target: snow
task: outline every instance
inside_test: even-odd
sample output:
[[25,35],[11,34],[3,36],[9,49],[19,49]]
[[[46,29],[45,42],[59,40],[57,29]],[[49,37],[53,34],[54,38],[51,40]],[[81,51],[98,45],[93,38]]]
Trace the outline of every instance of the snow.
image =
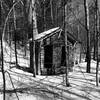
[[57,28],[53,28],[51,29],[46,31],[39,34],[34,37],[34,40],[37,40],[43,38],[48,35],[53,34],[51,33],[55,33],[55,31],[59,30],[59,27],[55,27]]
[[[66,87],[65,82],[66,82],[65,78],[65,74],[59,75],[46,76],[40,75],[36,75],[36,78],[34,78],[32,73],[29,73],[24,71],[20,69],[18,69],[14,67],[9,67],[9,63],[5,63],[8,61],[10,61],[9,57],[11,57],[5,53],[4,57],[5,62],[4,66],[6,71],[5,75],[6,77],[6,88],[8,91],[6,94],[6,99],[9,100],[18,100],[19,97],[19,100],[100,100],[100,86],[96,87],[96,76],[95,72],[96,66],[96,61],[91,60],[91,73],[86,73],[86,62],[83,62],[78,65],[75,65],[73,71],[74,72],[70,72],[68,78],[69,76],[69,81],[71,85],[71,87]],[[3,96],[2,92],[3,86],[2,79],[2,75],[0,71],[0,100],[3,100]],[[21,63],[23,67],[23,64],[23,63],[25,63],[24,65],[28,65],[28,61],[22,57],[20,57],[20,65]],[[17,92],[18,98],[17,97],[14,91],[14,87]],[[13,62],[15,59],[15,58],[12,58]],[[6,44],[6,48],[10,49],[8,48]],[[12,84],[13,81],[13,86]],[[13,57],[13,53],[12,56]],[[11,81],[12,79],[12,83]],[[4,50],[5,52],[5,49]],[[99,70],[100,72],[100,69]]]
[[[95,73],[87,73],[85,72],[86,68],[86,62],[84,62],[77,65],[74,67],[74,71],[69,73],[69,81],[71,85],[71,87],[66,87],[65,84],[65,74],[61,75],[53,76],[47,76],[37,75],[35,79],[32,74],[19,69],[14,68],[7,70],[10,74],[14,84],[15,88],[18,91],[17,94],[19,98],[19,100],[99,100],[100,98],[100,87],[96,87],[95,80]],[[6,81],[7,87],[5,87],[9,90],[12,90],[13,88],[10,81],[8,74],[6,72]],[[8,99],[6,100],[17,100],[15,93],[7,93],[6,96]],[[92,66],[92,70],[91,71],[95,69],[96,63],[97,62],[92,61],[91,66]],[[2,92],[0,95],[0,100],[4,100],[2,98]],[[0,88],[2,88],[1,84],[0,86]],[[1,79],[1,75],[0,73],[0,77]],[[1,83],[1,80],[0,82]]]

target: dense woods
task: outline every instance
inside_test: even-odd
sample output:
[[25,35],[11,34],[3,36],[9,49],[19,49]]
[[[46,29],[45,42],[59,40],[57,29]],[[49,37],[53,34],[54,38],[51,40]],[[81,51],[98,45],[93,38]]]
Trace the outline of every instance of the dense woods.
[[[74,72],[74,70],[76,66],[80,67],[82,62],[86,62],[86,66],[85,69],[86,73],[91,74],[92,72],[92,61],[96,61],[95,74],[95,78],[96,86],[99,86],[100,77],[99,75],[99,71],[100,49],[100,45],[99,41],[100,41],[99,35],[100,23],[99,18],[100,20],[100,1],[98,0],[0,0],[0,52],[0,69],[2,73],[3,85],[3,100],[6,100],[6,85],[7,87],[6,80],[6,76],[7,70],[13,68],[13,67],[24,71],[30,73],[32,73],[34,78],[37,78],[37,75],[41,75],[40,76],[44,75],[48,76],[49,75],[53,76],[54,75],[64,75],[63,78],[63,84],[67,86],[65,87],[70,87],[71,85],[69,77],[70,77],[70,72]],[[15,91],[17,99],[20,100],[18,96],[17,91]],[[14,88],[15,88],[13,84],[15,84],[11,81],[13,89]]]

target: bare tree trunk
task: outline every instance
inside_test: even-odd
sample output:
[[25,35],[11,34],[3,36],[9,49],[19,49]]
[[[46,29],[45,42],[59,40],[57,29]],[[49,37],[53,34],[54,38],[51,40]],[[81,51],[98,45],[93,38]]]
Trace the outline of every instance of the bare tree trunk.
[[[82,51],[82,48],[80,44],[80,51],[79,58],[79,62],[77,63],[81,63],[81,57],[82,53],[81,55]],[[80,39],[80,35],[79,37],[80,31],[80,26],[79,25],[77,26],[78,30],[78,34],[77,37],[79,41]]]
[[[14,35],[15,47],[15,56],[16,64],[16,68],[18,65],[18,61],[17,54],[17,50],[16,37],[16,18],[15,11],[15,7],[13,5],[13,10],[14,22]],[[13,0],[13,4],[15,1],[16,0]]]
[[[65,13],[65,10],[67,10],[67,13],[68,13],[68,6],[66,7],[66,5],[65,5],[65,0],[64,0],[64,2],[63,2],[64,4],[63,4],[64,8],[63,9],[64,9],[64,34],[65,34],[66,70],[65,72],[66,72],[66,86],[70,86],[69,79],[68,79],[68,73],[69,73],[68,68],[69,67],[69,51],[67,47],[67,31],[65,30],[66,24],[65,24],[66,13]],[[68,15],[68,14],[67,14]],[[67,20],[68,20],[68,19]]]
[[93,55],[93,59],[96,60],[96,15],[95,13],[94,22],[94,39],[93,37],[94,41],[94,50]]
[[[0,37],[1,41],[1,58],[2,68],[1,68],[3,79],[3,100],[7,99],[6,98],[5,93],[6,86],[5,75],[4,68],[4,64],[3,51],[3,46],[2,37],[2,33],[0,33],[1,35],[1,39]],[[0,3],[0,24],[1,26],[1,22],[2,16],[1,18],[2,15],[1,14],[2,10],[1,12],[2,6],[2,0]]]
[[[33,70],[33,75],[35,78],[36,71],[36,67],[35,54],[35,43],[34,39],[37,34],[38,34],[37,27],[36,13],[36,11],[35,0],[31,0],[30,7],[31,5],[31,12],[32,16],[31,14],[32,18],[31,16],[32,24],[31,22],[32,26],[32,39],[31,43],[32,41],[30,48],[31,49],[30,54],[31,52],[30,59],[31,57],[30,62],[30,66]],[[31,66],[31,64],[32,64],[32,65]]]
[[[32,26],[32,31],[31,29],[32,33],[32,41],[30,41],[30,68],[31,68],[33,73],[33,77],[35,77],[35,70],[34,61],[35,63],[34,57],[35,59],[34,55],[35,51],[34,50],[34,43],[33,30],[33,25]],[[33,20],[32,23],[33,24]]]
[[34,74],[36,74],[36,63],[35,50],[35,43],[34,39],[35,37],[38,33],[37,27],[37,23],[36,10],[36,3],[35,5],[36,1],[34,0],[32,1],[32,5],[34,6],[32,6],[34,9],[32,13],[33,15],[32,19],[33,21],[33,38],[32,36],[33,40],[33,57],[34,67],[33,65],[34,69]]
[[29,12],[27,11],[28,7],[27,6],[29,2],[30,4],[30,1],[24,0],[23,2],[24,6],[23,4],[24,10],[23,8],[24,20],[24,35],[23,33],[24,37],[23,35],[24,39],[24,45],[25,57],[27,54],[27,49],[26,51],[27,47],[28,35],[29,31],[28,33],[29,22],[28,24],[28,18]]
[[96,57],[97,61],[96,70],[96,86],[100,85],[99,84],[99,65],[98,52],[98,40],[99,36],[98,38],[99,32],[99,17],[98,4],[98,0],[95,1],[96,13],[96,45],[97,43],[96,48],[97,46],[96,51]]
[[84,4],[85,18],[85,27],[87,34],[87,50],[86,55],[87,67],[86,72],[89,73],[90,73],[90,66],[91,60],[90,47],[90,38],[89,25],[89,12],[88,7],[87,0],[84,0]]
[[33,73],[33,77],[35,77],[35,73],[34,64],[34,50],[33,52],[34,48],[34,45],[33,47],[34,44],[33,45],[34,40],[33,34],[34,36],[33,31],[33,13],[32,6],[33,8],[32,4],[32,0],[30,0],[30,4],[29,2],[30,6],[30,12],[29,10],[30,14],[29,12],[30,17],[29,15],[30,18],[29,18],[31,26],[31,30],[32,38],[31,36],[32,40],[31,39],[29,46],[30,44],[30,69],[31,69]]
[[53,9],[52,2],[54,1],[50,0],[51,12],[51,17],[52,23],[52,25],[54,20],[53,19]]
[[1,53],[2,65],[2,70],[3,82],[3,100],[5,100],[5,91],[6,87],[5,76],[4,68],[3,55],[3,47],[2,36],[1,37]]
[[45,4],[45,0],[43,2],[43,17],[44,23],[43,21],[44,25],[44,31],[46,31],[46,11]]

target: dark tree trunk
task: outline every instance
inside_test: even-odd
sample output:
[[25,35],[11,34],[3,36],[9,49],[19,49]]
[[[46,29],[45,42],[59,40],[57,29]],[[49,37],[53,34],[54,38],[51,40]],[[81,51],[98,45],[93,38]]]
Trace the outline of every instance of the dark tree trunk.
[[23,2],[24,6],[23,4],[24,7],[22,7],[26,9],[23,9],[24,19],[24,37],[23,35],[24,39],[24,45],[25,57],[26,55],[26,50],[27,52],[26,48],[27,49],[26,43],[27,45],[28,37],[28,32],[29,34],[28,29],[29,25],[28,20],[28,13],[30,12],[27,12],[27,8],[28,10],[27,5],[27,1],[29,3],[31,1],[24,0]]
[[32,51],[30,53],[32,52],[32,55],[29,55],[34,57],[29,57],[33,59],[29,59],[32,61],[30,61],[32,64],[31,68],[33,65],[33,75],[35,78],[36,71],[36,67],[35,54],[35,43],[34,39],[35,37],[38,33],[37,28],[37,24],[36,13],[36,9],[35,2],[36,4],[35,0],[31,0],[31,1],[30,5],[32,9],[31,13],[32,15],[32,20],[31,18],[32,22],[32,31],[31,29],[32,33],[31,31],[32,35],[31,33],[32,37],[32,45],[30,47]]
[[[15,7],[13,5],[13,11],[14,23],[14,36],[15,48],[15,55],[16,67],[18,66],[18,62],[17,53],[17,47],[16,38],[16,33],[17,35],[16,31],[17,33],[16,28],[16,16],[15,11]],[[13,4],[15,1],[16,0],[13,0]]]
[[[66,13],[65,15],[65,10],[67,10],[67,13],[68,13],[68,7],[67,5],[67,9],[65,5],[65,0],[63,1],[63,5],[64,13],[63,11],[64,15],[64,22],[63,20],[64,28],[65,40],[65,47],[66,59],[66,72],[65,70],[66,74],[66,86],[70,86],[69,79],[68,78],[68,74],[69,70],[68,72],[69,62],[69,52],[67,46],[67,31],[65,29],[66,26],[65,21],[66,15],[69,15],[67,14]],[[68,22],[68,19],[67,20]]]
[[99,71],[99,65],[98,52],[98,40],[99,36],[98,38],[99,32],[99,17],[98,4],[98,0],[95,1],[96,13],[96,48],[97,46],[96,51],[96,57],[97,61],[96,70],[96,86],[100,85],[99,84],[99,73],[98,75]]
[[32,28],[31,29],[32,39],[29,44],[30,48],[30,68],[33,74],[33,77],[35,77],[35,73],[34,62],[34,44],[35,46],[34,42],[34,38],[33,34],[34,36],[33,31],[33,19],[32,21]]
[[90,73],[90,66],[91,60],[90,47],[90,38],[89,25],[89,14],[88,7],[87,0],[84,0],[84,4],[85,18],[85,27],[87,34],[87,50],[86,55],[87,67],[86,72],[89,73]]
[[17,50],[16,37],[16,30],[14,30],[14,35],[15,47],[15,54],[16,66],[17,68],[18,64],[17,54]]
[[[1,37],[0,35],[1,43],[1,57],[0,61],[1,59],[2,68],[1,68],[3,79],[3,100],[7,99],[6,98],[5,93],[6,85],[5,76],[4,67],[4,63],[3,52],[3,48],[2,35],[1,31],[0,30]],[[1,9],[2,5],[1,7],[2,4],[2,0],[0,3],[0,27],[2,22],[1,21],[2,18],[1,15],[2,17],[1,12],[2,7]]]
[[34,46],[33,41],[30,41],[30,69],[32,70],[33,74],[34,78],[35,77],[35,73],[34,64],[34,53],[33,49],[34,51],[33,44]]
[[93,55],[93,59],[96,60],[96,15],[95,13],[94,22],[94,39],[93,37],[94,41],[94,48]]
[[45,0],[43,2],[43,18],[44,28],[44,32],[46,29],[46,10],[45,5],[46,7],[45,2]]
[[1,54],[2,66],[2,70],[3,82],[3,100],[5,100],[5,91],[6,87],[5,76],[4,67],[3,54],[3,47],[2,36],[1,37]]

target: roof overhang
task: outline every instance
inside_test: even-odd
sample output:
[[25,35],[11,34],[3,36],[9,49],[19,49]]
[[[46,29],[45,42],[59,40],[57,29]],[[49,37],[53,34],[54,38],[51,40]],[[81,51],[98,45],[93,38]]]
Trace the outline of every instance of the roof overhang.
[[57,33],[58,32],[60,32],[62,30],[58,27],[54,28],[53,28],[39,34],[34,37],[34,40],[37,41],[41,40],[42,38],[42,40],[47,38]]
[[[59,32],[61,33],[63,30],[61,28],[57,27],[55,28],[53,28],[43,32],[34,36],[34,41],[40,41],[44,39],[48,38],[54,35]],[[67,35],[68,41],[72,43],[73,45],[76,41],[80,43],[80,42],[77,38],[73,37],[75,36],[73,35],[69,32],[67,30]]]

